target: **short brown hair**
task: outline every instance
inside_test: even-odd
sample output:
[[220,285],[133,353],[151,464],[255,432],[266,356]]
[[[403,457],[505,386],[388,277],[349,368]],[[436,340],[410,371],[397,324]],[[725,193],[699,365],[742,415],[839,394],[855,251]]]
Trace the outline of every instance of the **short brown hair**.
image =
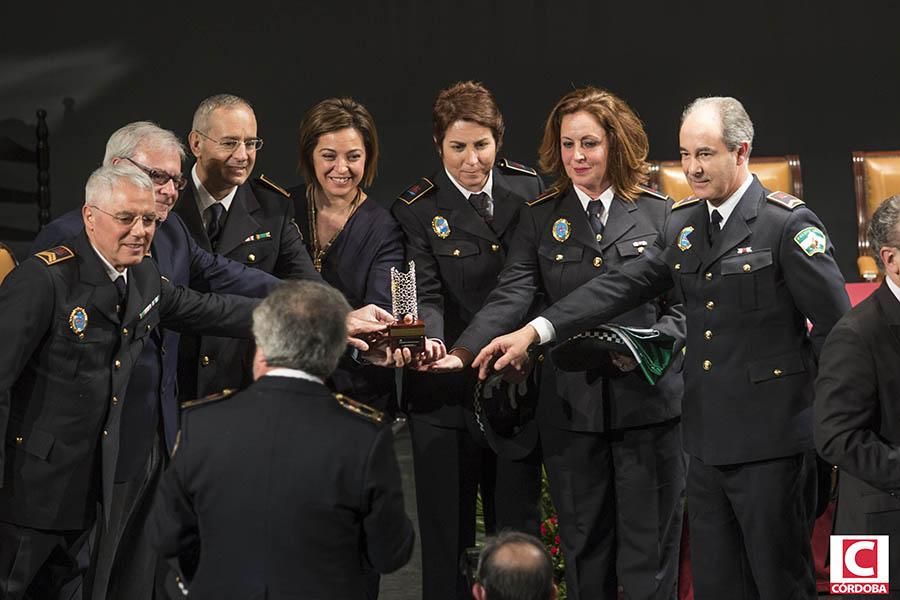
[[560,150],[561,124],[563,116],[581,111],[591,114],[606,132],[609,148],[608,171],[614,190],[628,200],[634,201],[641,192],[639,185],[646,182],[648,166],[646,161],[649,149],[649,142],[640,119],[627,103],[610,92],[599,88],[588,86],[571,91],[561,98],[551,111],[546,121],[543,137],[539,149],[539,165],[542,171],[557,178],[553,185],[566,188],[571,182],[565,172]]
[[456,83],[445,89],[440,91],[433,106],[433,134],[436,145],[440,150],[447,129],[455,122],[461,120],[474,122],[491,130],[498,152],[501,146],[505,128],[502,115],[492,93],[479,82],[467,81]]
[[360,103],[350,98],[329,98],[318,103],[305,114],[299,126],[299,158],[298,169],[308,185],[319,187],[313,163],[313,153],[320,137],[325,134],[344,129],[351,128],[358,131],[363,141],[366,154],[366,162],[362,179],[362,186],[370,186],[374,181],[377,171],[377,164],[379,156],[379,145],[377,132],[373,118],[367,109]]

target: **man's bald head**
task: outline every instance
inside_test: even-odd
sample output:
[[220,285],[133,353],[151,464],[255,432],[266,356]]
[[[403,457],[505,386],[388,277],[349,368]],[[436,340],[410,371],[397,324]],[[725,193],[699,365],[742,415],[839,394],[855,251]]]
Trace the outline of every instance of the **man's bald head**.
[[533,536],[518,532],[504,532],[496,537],[488,540],[480,555],[476,582],[473,587],[473,594],[477,600],[554,600],[556,596],[556,589],[553,582],[553,571],[550,556],[539,540]]

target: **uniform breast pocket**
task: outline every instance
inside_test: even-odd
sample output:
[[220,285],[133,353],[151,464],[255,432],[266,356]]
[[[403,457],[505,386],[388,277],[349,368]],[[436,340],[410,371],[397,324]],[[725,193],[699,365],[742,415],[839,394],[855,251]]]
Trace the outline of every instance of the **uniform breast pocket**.
[[553,294],[555,290],[561,290],[565,274],[578,268],[583,258],[584,248],[580,246],[574,246],[563,244],[544,243],[538,249],[540,268],[547,287]]
[[676,290],[683,302],[688,306],[691,296],[691,292],[696,288],[698,283],[697,278],[700,265],[700,258],[692,252],[684,253],[679,252],[675,253],[668,252],[667,261],[673,274],[673,279]]
[[442,276],[449,287],[456,289],[474,288],[484,284],[478,278],[481,255],[478,244],[473,241],[461,239],[453,240],[436,240],[433,247],[439,264]]
[[93,326],[89,321],[87,328],[80,333],[76,334],[69,328],[68,323],[60,326],[54,338],[52,350],[50,354],[52,363],[48,365],[51,377],[67,380],[77,380],[86,381],[108,366],[112,351],[115,346],[114,333],[98,326]]
[[775,299],[775,272],[771,250],[766,249],[749,253],[723,258],[721,262],[721,273],[725,280],[731,300],[746,310],[751,310],[770,305]]
[[619,256],[624,259],[630,259],[642,256],[644,252],[647,248],[652,247],[656,240],[657,234],[654,232],[620,241],[615,244]]
[[236,249],[229,254],[229,257],[242,263],[249,266],[255,266],[261,264],[267,264],[272,262],[272,257],[276,252],[277,246],[272,238],[267,238],[243,243]]

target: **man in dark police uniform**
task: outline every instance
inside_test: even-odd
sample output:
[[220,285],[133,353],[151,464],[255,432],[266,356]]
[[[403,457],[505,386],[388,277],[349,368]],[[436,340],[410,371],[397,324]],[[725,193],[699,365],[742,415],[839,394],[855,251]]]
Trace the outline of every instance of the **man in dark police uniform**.
[[63,246],[40,252],[13,271],[0,290],[3,338],[7,341],[0,350],[0,428],[6,443],[0,454],[3,476],[0,491],[0,587],[8,598],[52,598],[67,581],[79,576],[76,558],[96,517],[97,501],[103,499],[103,518],[108,521],[119,446],[121,416],[127,380],[147,340],[160,323],[201,333],[249,336],[250,312],[256,302],[242,298],[204,295],[171,285],[159,272],[155,262],[145,259],[157,222],[152,183],[137,167],[122,164],[100,168],[88,179],[83,215],[84,231]]
[[254,361],[255,384],[235,395],[221,394],[186,404],[178,446],[171,465],[164,476],[149,525],[160,554],[178,560],[189,583],[190,598],[268,598],[365,599],[368,570],[387,574],[407,563],[414,547],[414,531],[404,509],[399,468],[394,453],[392,432],[382,413],[331,391],[323,383],[336,366],[345,348],[347,303],[339,291],[314,282],[287,282],[267,297],[253,313],[253,330],[257,345]]
[[769,193],[751,173],[748,163],[753,137],[753,125],[740,103],[732,98],[701,98],[685,109],[680,134],[682,166],[695,195],[673,206],[664,235],[637,261],[589,281],[519,331],[493,340],[474,361],[485,376],[491,355],[503,354],[494,367],[523,364],[529,345],[563,339],[602,323],[674,287],[683,299],[687,322],[687,348],[684,365],[683,444],[690,457],[687,488],[695,594],[698,600],[745,597],[774,598],[814,598],[816,594],[810,547],[816,488],[812,401],[817,356],[830,329],[849,307],[843,279],[833,257],[833,249],[818,218],[802,201],[782,192]]
[[[293,207],[288,193],[264,177],[248,182],[263,141],[257,135],[255,112],[246,100],[229,94],[219,94],[203,100],[195,112],[188,146],[196,159],[182,201],[173,209],[184,221],[200,247],[283,279],[299,279],[322,280],[313,266],[293,217]],[[195,338],[188,336],[182,338],[179,373],[179,398],[188,400],[229,388],[243,388],[252,381],[251,367],[252,351],[248,341],[213,337]]]

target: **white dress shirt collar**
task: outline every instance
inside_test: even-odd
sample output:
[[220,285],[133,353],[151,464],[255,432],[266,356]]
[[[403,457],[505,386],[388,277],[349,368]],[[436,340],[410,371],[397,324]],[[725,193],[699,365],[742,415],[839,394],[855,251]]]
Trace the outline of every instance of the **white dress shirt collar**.
[[[192,179],[197,192],[196,202],[205,226],[207,225],[206,220],[207,215],[205,211],[217,201],[206,189],[202,184],[197,173],[197,165],[195,164],[191,170]],[[222,204],[227,212],[236,194],[237,186],[235,186],[223,199],[218,201]]]
[[900,288],[893,280],[886,276],[885,279],[888,287],[895,297],[900,303]]
[[753,176],[751,173],[736,191],[724,202],[720,206],[716,207],[707,201],[707,206],[710,217],[713,210],[717,210],[721,216],[720,229],[724,228],[725,224],[741,198],[750,186],[753,180]]
[[489,175],[485,184],[480,192],[472,192],[461,185],[449,172],[445,166],[445,171],[449,179],[465,198],[467,201],[472,194],[482,192],[486,193],[491,200],[493,200],[492,191],[492,182],[493,172],[489,170]]
[[604,225],[607,223],[610,207],[614,197],[615,193],[611,185],[596,198],[592,198],[587,193],[580,189],[577,185],[573,185],[574,190],[582,205],[584,211],[587,211],[588,202],[595,200],[600,200],[604,208],[603,214],[601,218]]
[[91,247],[99,258],[104,268],[104,270],[111,281],[115,281],[119,276],[123,276],[125,278],[125,282],[127,285],[127,268],[122,271],[116,270],[113,266],[99,251],[91,242]]
[[274,376],[292,378],[306,380],[321,384],[325,384],[322,379],[307,372],[302,370],[283,367],[277,367],[268,371],[264,376]]

